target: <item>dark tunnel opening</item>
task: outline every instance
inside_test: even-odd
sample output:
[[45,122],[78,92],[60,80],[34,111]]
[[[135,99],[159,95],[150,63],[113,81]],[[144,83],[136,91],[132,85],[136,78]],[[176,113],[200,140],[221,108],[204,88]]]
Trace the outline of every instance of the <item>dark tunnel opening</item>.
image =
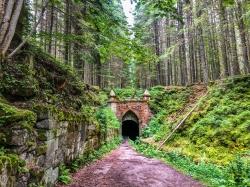
[[122,124],[122,135],[124,139],[127,139],[128,138],[134,141],[138,138],[136,137],[139,137],[139,124],[134,121],[130,120],[125,120],[127,121],[123,121]]

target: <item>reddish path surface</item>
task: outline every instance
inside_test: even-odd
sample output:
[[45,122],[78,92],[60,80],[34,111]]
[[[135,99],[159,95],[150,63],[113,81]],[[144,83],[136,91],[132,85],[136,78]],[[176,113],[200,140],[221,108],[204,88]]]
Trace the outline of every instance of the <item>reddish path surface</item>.
[[127,143],[124,143],[116,150],[111,153],[101,160],[94,163],[93,164],[82,169],[77,173],[73,175],[73,181],[71,185],[68,185],[68,187],[199,187],[204,186],[190,177],[189,177],[182,174],[160,161],[154,159],[150,159],[143,156],[134,151]]

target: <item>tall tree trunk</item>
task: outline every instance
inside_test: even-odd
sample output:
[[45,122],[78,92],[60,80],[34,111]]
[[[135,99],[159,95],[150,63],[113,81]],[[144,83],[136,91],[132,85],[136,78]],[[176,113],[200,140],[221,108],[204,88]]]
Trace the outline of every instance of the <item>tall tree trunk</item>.
[[54,21],[54,5],[51,5],[49,13],[49,23],[48,28],[49,26],[48,30],[49,34],[48,49],[48,52],[51,54],[53,54],[52,49],[53,33]]
[[[240,73],[239,62],[237,46],[237,41],[235,31],[235,26],[234,22],[235,24],[234,14],[233,12],[229,12],[229,16],[231,25],[229,28],[230,28],[231,39],[232,47],[232,61],[231,65],[232,69],[232,74],[235,75],[239,75]],[[233,11],[235,10],[230,10]]]
[[2,6],[0,7],[3,8],[4,8],[4,10],[0,10],[2,20],[1,18],[0,22],[0,56],[5,56],[6,53],[10,46],[12,40],[14,36],[19,17],[23,6],[23,0],[17,0],[19,1],[11,0],[7,0],[5,1],[6,7]]
[[[154,23],[154,39],[155,49],[155,53],[159,58],[160,54],[160,39],[159,24],[158,20],[155,20]],[[161,71],[161,63],[159,60],[157,63],[157,84],[162,85],[162,83],[161,76],[162,78]]]
[[[71,0],[65,0],[65,7],[66,13],[64,17],[65,21],[65,30],[64,32],[66,36],[66,38],[64,42],[64,59],[66,64],[70,63],[69,62],[69,58],[70,60],[69,56],[70,50],[71,46],[70,48],[70,43],[67,38],[71,31],[70,16],[69,17],[70,11],[70,6]],[[75,30],[76,32],[76,29]]]
[[237,8],[237,12],[236,12],[238,23],[239,33],[240,31],[241,48],[243,59],[244,71],[245,73],[249,73],[250,71],[249,59],[248,50],[246,35],[246,31],[247,32],[243,17],[242,9],[242,5],[240,1],[238,0],[236,0]]
[[223,72],[223,77],[226,77],[230,75],[229,70],[229,62],[227,50],[227,41],[226,36],[225,36],[227,32],[226,25],[227,22],[225,14],[225,8],[223,4],[223,0],[219,0],[218,4],[219,8],[219,15],[220,23],[219,21],[220,29],[220,45],[222,58]]
[[185,42],[184,29],[183,11],[183,0],[179,0],[178,3],[178,13],[180,17],[178,23],[178,33],[179,47],[179,51],[180,71],[180,81],[181,85],[186,85],[187,79],[188,79],[187,74],[187,66],[186,68],[187,63],[185,50],[186,50]]
[[[201,26],[200,22],[197,26],[197,30],[198,44],[198,52],[200,61],[199,72],[198,70],[200,79],[205,83],[208,83],[208,68],[206,58],[205,46],[203,36],[202,24]],[[197,17],[200,19],[202,15],[202,10],[204,6],[203,1],[201,5],[200,4],[196,5],[198,10],[197,13]]]

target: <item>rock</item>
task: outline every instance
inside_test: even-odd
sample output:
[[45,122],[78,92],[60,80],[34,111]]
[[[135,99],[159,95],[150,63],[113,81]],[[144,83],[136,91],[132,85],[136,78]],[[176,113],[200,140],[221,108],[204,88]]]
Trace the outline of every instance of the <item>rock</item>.
[[60,122],[60,128],[68,128],[69,123],[65,121],[66,122]]
[[46,142],[47,148],[45,162],[45,167],[47,168],[53,165],[54,161],[55,161],[56,153],[56,152],[58,148],[58,138],[51,140]]
[[42,155],[38,157],[36,161],[36,165],[40,167],[44,167],[45,159],[46,158],[45,155]]
[[30,177],[30,174],[29,173],[25,173],[23,174],[18,178],[15,186],[20,187],[27,187],[28,185],[28,181]]
[[57,167],[53,169],[52,167],[46,170],[44,175],[44,179],[43,179],[47,187],[53,187],[56,182],[59,175],[59,168]]
[[57,134],[57,129],[47,130],[43,129],[39,129],[37,130],[38,134],[38,140],[42,141],[46,141],[51,140],[55,138]]
[[25,129],[17,130],[19,129],[12,129],[10,140],[10,141],[6,143],[9,145],[22,146],[26,144],[28,141],[29,135],[27,130]]
[[0,175],[0,186],[2,187],[6,187],[8,182],[8,175],[7,170],[4,166],[1,171],[0,169],[1,174]]
[[54,128],[56,128],[57,125],[55,121],[51,119],[48,119],[41,121],[36,124],[36,127],[39,129],[45,129],[50,130]]
[[52,113],[48,110],[46,111],[39,111],[35,112],[37,113],[37,120],[40,121],[48,119],[52,119],[53,117]]

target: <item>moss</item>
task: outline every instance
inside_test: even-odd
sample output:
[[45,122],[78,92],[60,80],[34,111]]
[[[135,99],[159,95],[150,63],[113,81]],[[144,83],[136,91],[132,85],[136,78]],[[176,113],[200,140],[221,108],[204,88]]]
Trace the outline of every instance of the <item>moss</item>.
[[46,131],[48,130],[38,129],[36,130],[38,135],[37,137],[39,141],[46,141],[47,140]]
[[40,145],[35,149],[37,150],[35,150],[37,155],[39,156],[40,155],[46,154],[47,148],[48,148],[46,144],[42,145]]
[[55,105],[47,104],[34,104],[32,108],[33,111],[39,115],[37,116],[46,114],[48,115],[51,117],[52,117],[59,121],[77,122],[80,122],[84,120],[85,119],[84,115],[80,112],[76,112],[73,110],[69,111],[63,110],[54,106]]
[[18,172],[19,173],[25,172],[28,170],[25,167],[25,161],[20,159],[18,155],[14,154],[10,154],[5,152],[4,150],[0,148],[0,170],[1,172],[3,168],[7,168],[9,171],[10,172],[14,173]]
[[[249,121],[250,117],[250,76],[246,77],[226,80],[215,84],[211,87],[208,96],[201,101],[198,107],[186,121],[184,126],[180,129],[176,133],[164,148],[167,151],[175,151],[181,154],[189,156],[197,162],[203,161],[213,163],[220,165],[228,165],[233,159],[234,161],[236,155],[240,155],[250,150],[250,134],[249,136],[250,125]],[[164,137],[169,131],[164,125],[168,123],[164,123],[163,128],[157,128],[155,134],[164,134],[160,137]],[[166,110],[169,105],[162,105],[162,103],[155,102],[156,109],[160,106]],[[155,121],[158,125],[161,121]],[[161,114],[157,113],[156,117]],[[172,103],[169,100],[168,103]]]
[[29,130],[31,130],[34,125],[36,121],[36,114],[28,110],[19,109],[15,107],[5,103],[2,103],[0,100],[0,127],[3,126],[3,127],[9,125],[18,125]]
[[6,96],[11,97],[19,97],[28,98],[34,96],[38,93],[38,83],[36,79],[34,78],[35,70],[34,72],[32,57],[28,56],[18,62],[6,63],[1,64],[3,72],[2,81],[1,79],[0,88],[1,92]]

